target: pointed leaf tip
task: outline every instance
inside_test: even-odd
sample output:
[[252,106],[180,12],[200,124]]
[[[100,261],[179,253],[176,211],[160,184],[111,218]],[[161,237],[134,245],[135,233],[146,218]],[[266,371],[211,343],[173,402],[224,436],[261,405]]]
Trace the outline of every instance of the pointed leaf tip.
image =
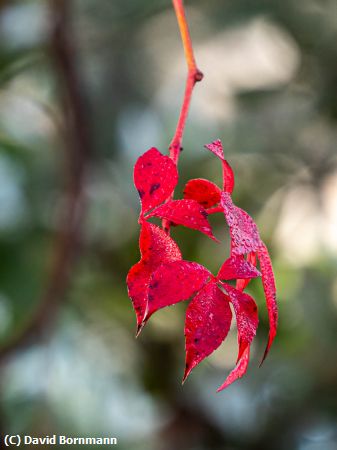
[[144,320],[142,323],[137,324],[136,334],[135,337],[138,338],[141,332],[145,325],[145,324]]
[[260,368],[263,364],[268,354],[275,337],[276,337],[276,332],[274,333],[270,331],[268,337],[268,339],[267,344],[265,349],[264,354],[259,365]]
[[205,148],[209,150],[222,160],[224,160],[224,158],[223,147],[220,139],[217,139],[211,143],[204,145]]
[[236,366],[228,376],[225,381],[217,390],[218,393],[226,388],[238,379],[242,377],[246,372],[248,367],[250,354],[250,346],[248,346],[245,350]]
[[185,369],[184,374],[182,380],[182,385],[184,384],[192,369],[192,368],[189,367],[185,365]]
[[234,188],[235,180],[234,173],[231,167],[225,158],[221,141],[219,139],[209,144],[205,145],[205,147],[218,157],[222,161],[223,181],[223,188],[225,192],[232,193]]

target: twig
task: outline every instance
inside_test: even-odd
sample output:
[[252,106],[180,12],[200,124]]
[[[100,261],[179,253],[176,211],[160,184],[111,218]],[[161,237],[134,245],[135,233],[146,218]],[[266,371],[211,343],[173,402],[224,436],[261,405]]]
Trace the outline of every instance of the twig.
[[171,157],[176,164],[178,163],[179,156],[181,149],[184,129],[189,109],[193,89],[196,83],[197,82],[203,80],[203,73],[198,68],[195,61],[192,44],[191,40],[184,8],[183,4],[183,0],[172,0],[177,19],[185,54],[188,70],[186,83],[184,97],[175,133],[169,148]]
[[48,330],[65,295],[79,250],[81,239],[81,226],[84,217],[85,203],[83,188],[89,158],[92,152],[92,142],[87,114],[88,110],[86,100],[74,57],[74,51],[70,37],[70,0],[50,0],[53,28],[51,38],[51,51],[61,79],[63,88],[65,136],[64,169],[64,206],[61,212],[59,229],[55,237],[53,258],[51,270],[46,287],[36,310],[25,327],[0,349],[0,360],[3,360],[13,352],[32,344]]
[[[182,149],[182,143],[184,130],[189,109],[193,90],[196,83],[203,79],[203,74],[197,67],[194,55],[193,48],[186,17],[183,2],[183,0],[172,0],[179,28],[184,49],[185,57],[188,69],[184,95],[179,117],[176,128],[176,130],[169,147],[169,155],[176,165],[178,164],[179,156]],[[163,228],[168,234],[170,229],[170,222],[164,219],[162,223]],[[169,200],[173,199],[173,192],[172,194]]]

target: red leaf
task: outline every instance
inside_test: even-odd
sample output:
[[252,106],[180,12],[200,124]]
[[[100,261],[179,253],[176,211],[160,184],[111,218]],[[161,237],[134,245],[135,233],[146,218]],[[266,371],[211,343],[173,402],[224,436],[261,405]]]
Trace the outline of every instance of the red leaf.
[[195,200],[205,208],[208,208],[213,206],[220,202],[221,196],[221,191],[219,187],[210,181],[205,179],[193,179],[188,181],[184,189],[184,199],[190,199]]
[[233,192],[235,180],[234,177],[234,173],[231,167],[227,161],[228,160],[224,160],[222,161],[223,171],[223,185],[224,191],[229,193],[230,194]]
[[146,308],[147,302],[147,295],[150,278],[152,271],[152,267],[141,260],[136,265],[132,266],[128,273],[127,278],[128,294],[132,301],[134,310],[135,310],[137,322],[137,330],[139,331],[143,320]]
[[220,346],[220,345],[226,337],[230,328],[232,314],[229,305],[228,298],[217,286],[215,282],[209,282],[194,298],[190,303],[186,312],[185,330],[186,344],[186,366],[183,381],[187,378],[193,368]]
[[152,148],[138,158],[134,168],[134,183],[140,197],[142,208],[142,214],[157,206],[167,199],[173,191],[177,184],[178,180],[178,175],[176,166],[170,158],[161,154],[156,148]]
[[209,144],[206,144],[205,147],[206,148],[216,155],[219,159],[224,160],[224,154],[222,144],[220,140],[221,139],[218,139]]
[[152,223],[144,222],[142,225],[139,243],[142,260],[143,260],[153,266],[158,266],[161,264],[181,259],[182,258],[180,250],[175,241],[160,228]]
[[[245,279],[237,279],[236,285],[236,289],[241,290],[239,291],[244,291],[244,290],[247,286],[251,280],[251,278],[247,278]],[[254,252],[249,252],[247,256],[247,262],[256,267],[256,253]]]
[[233,204],[231,197],[228,193],[224,192],[223,191],[221,199],[221,206],[223,207],[226,220],[230,229],[231,241],[231,253],[235,255],[240,255],[257,251],[262,243],[256,225],[251,217],[244,211]]
[[257,253],[260,263],[260,267],[262,275],[262,279],[266,300],[268,312],[269,322],[269,328],[270,326],[268,341],[261,364],[262,364],[266,357],[268,353],[276,334],[277,330],[278,314],[278,310],[276,300],[276,289],[273,271],[271,262],[269,254],[265,244],[262,243],[261,247],[258,249]]
[[174,261],[174,262],[163,264],[153,273],[150,282],[148,294],[148,306],[144,320],[145,322],[156,311],[161,308],[186,300],[202,288],[211,274],[206,268],[199,264],[187,261]]
[[145,222],[142,224],[139,243],[141,251],[141,260],[131,268],[127,276],[128,294],[132,301],[134,309],[136,313],[138,328],[143,320],[147,304],[148,288],[151,275],[161,264],[177,260],[181,260],[181,253],[175,241],[171,238],[162,230],[158,226]]
[[184,199],[182,200],[172,200],[154,209],[147,217],[151,217],[156,216],[170,221],[176,224],[185,226],[200,231],[216,241],[216,239],[213,235],[212,230],[207,218],[208,215],[205,209],[195,200],[190,200]]
[[225,192],[231,194],[234,188],[234,184],[235,182],[233,170],[227,161],[224,157],[223,149],[222,144],[220,140],[216,140],[210,144],[205,145],[206,148],[212,152],[222,161],[223,175],[223,188]]
[[247,294],[239,291],[228,284],[222,283],[233,305],[235,311],[237,322],[239,351],[237,361],[240,359],[248,345],[250,344],[255,336],[258,325],[258,317],[257,306],[253,298]]
[[236,366],[228,376],[225,381],[217,390],[217,392],[219,392],[224,389],[226,388],[235,381],[243,376],[246,372],[248,367],[250,352],[250,346],[247,346],[247,347],[243,354],[241,358],[238,362]]
[[261,276],[261,273],[249,262],[245,260],[243,256],[238,256],[234,255],[227,259],[222,266],[216,278],[227,280],[234,279],[249,279]]

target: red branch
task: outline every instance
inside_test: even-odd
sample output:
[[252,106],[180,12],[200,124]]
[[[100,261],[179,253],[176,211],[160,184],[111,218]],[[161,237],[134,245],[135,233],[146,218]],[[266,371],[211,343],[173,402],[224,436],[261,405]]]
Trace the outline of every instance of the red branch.
[[[195,84],[203,79],[203,73],[198,68],[195,61],[193,49],[187,21],[183,4],[183,0],[172,0],[179,28],[184,49],[185,57],[187,64],[188,70],[185,88],[185,92],[175,133],[169,147],[169,154],[174,163],[177,165],[182,146],[182,142],[184,130],[189,109],[193,90]],[[168,234],[170,229],[170,222],[164,219],[162,223],[163,228]],[[172,200],[174,194],[173,192],[168,200]]]
[[176,15],[183,45],[188,69],[185,91],[184,97],[175,133],[169,148],[170,156],[176,165],[178,162],[179,156],[182,145],[182,141],[184,129],[189,109],[193,89],[196,83],[197,82],[203,80],[203,74],[197,67],[194,56],[193,49],[184,8],[183,4],[183,0],[172,0]]

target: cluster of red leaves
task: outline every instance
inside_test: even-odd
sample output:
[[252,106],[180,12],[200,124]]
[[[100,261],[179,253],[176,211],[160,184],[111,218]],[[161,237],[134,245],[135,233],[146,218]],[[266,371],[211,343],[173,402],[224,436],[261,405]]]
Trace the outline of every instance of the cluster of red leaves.
[[[193,368],[220,346],[226,337],[230,328],[232,316],[231,304],[236,317],[239,349],[236,366],[218,390],[222,390],[245,373],[249,362],[250,345],[256,333],[258,322],[257,307],[253,297],[243,292],[251,279],[261,276],[266,299],[270,326],[268,341],[262,362],[265,358],[276,334],[278,314],[277,310],[275,285],[271,262],[265,245],[260,238],[256,225],[248,214],[233,203],[231,196],[234,186],[234,173],[224,157],[221,141],[217,141],[205,146],[221,160],[223,171],[223,190],[207,179],[192,179],[185,186],[183,200],[172,200],[173,193],[178,181],[177,167],[170,158],[163,155],[155,148],[150,149],[137,160],[134,170],[134,182],[140,196],[141,206],[139,221],[141,227],[140,244],[141,260],[130,269],[127,278],[128,292],[136,312],[138,333],[153,313],[164,307],[192,298],[186,312],[185,330],[186,346],[186,364],[183,382]],[[183,260],[178,245],[164,230],[148,221],[150,217],[158,217],[176,225],[181,225],[198,230],[215,240],[207,214],[222,211],[229,227],[231,242],[230,256],[223,264],[216,277],[200,264]],[[236,280],[236,288],[225,282],[229,280]],[[255,266],[259,259],[260,271]]]

